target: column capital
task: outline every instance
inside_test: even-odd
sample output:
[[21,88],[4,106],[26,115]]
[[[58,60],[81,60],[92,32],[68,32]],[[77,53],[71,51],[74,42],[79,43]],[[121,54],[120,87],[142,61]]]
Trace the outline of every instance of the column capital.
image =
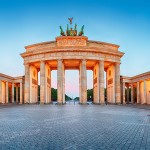
[[58,59],[56,60],[58,61],[62,61],[64,60],[60,58]]
[[45,60],[41,60],[40,63],[45,63]]
[[100,62],[104,62],[104,59],[99,59],[101,60],[97,60]]
[[87,62],[87,60],[86,59],[82,59],[79,61],[83,62],[83,61]]
[[104,60],[99,60],[99,64],[101,68],[102,65],[104,68]]

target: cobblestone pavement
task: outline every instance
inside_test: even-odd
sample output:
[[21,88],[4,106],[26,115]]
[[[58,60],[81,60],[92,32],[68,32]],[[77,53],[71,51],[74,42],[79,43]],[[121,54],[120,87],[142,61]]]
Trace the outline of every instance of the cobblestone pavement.
[[124,150],[128,149],[143,150],[150,150],[150,109],[141,109],[137,106],[131,107],[132,106],[106,105],[73,105],[73,103],[60,106],[58,105],[18,105],[0,106],[0,150],[7,149],[18,149],[16,150],[24,149],[28,150],[32,149],[40,149],[44,150],[48,149],[65,150],[99,150],[103,149],[108,150],[114,149],[118,150],[122,149]]

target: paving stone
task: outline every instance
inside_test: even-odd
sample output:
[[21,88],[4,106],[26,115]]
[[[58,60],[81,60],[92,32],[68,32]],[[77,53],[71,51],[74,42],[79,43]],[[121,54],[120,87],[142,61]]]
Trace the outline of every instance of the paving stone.
[[120,150],[120,149],[124,150],[128,149],[129,150],[133,149],[135,150],[139,149],[144,150],[150,150],[150,117],[147,115],[150,114],[150,109],[139,106],[135,107],[118,105],[109,105],[105,106],[93,105],[66,104],[61,106],[57,105],[20,105],[0,106],[0,149],[5,150],[14,150],[18,149],[27,150],[34,150],[32,149],[41,150],[81,150]]

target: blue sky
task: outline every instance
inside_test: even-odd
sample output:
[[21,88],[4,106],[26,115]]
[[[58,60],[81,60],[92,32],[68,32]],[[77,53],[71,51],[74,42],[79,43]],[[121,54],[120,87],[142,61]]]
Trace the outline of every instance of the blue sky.
[[[0,64],[0,72],[13,76],[24,75],[23,59],[21,58],[19,54],[25,51],[24,46],[35,43],[46,41],[54,40],[56,36],[59,36],[59,26],[62,25],[65,29],[68,22],[67,17],[74,17],[74,23],[77,23],[78,27],[85,25],[85,35],[91,40],[95,40],[107,42],[116,44],[120,45],[120,51],[126,52],[123,58],[122,57],[121,72],[122,75],[131,76],[148,71],[150,71],[150,4],[149,0],[0,0],[0,57],[1,55]],[[73,71],[69,72],[67,71],[65,76],[69,78],[66,82],[66,86],[70,86],[71,80],[70,76],[77,74],[74,78],[75,82],[78,78],[78,73]],[[88,79],[90,80],[88,84],[88,88],[92,87],[91,73],[88,72]],[[78,95],[78,91],[66,91],[66,93],[74,96]],[[57,77],[56,76],[56,72],[53,73],[53,78]],[[74,85],[77,87],[77,84]],[[54,86],[56,86],[54,82]]]

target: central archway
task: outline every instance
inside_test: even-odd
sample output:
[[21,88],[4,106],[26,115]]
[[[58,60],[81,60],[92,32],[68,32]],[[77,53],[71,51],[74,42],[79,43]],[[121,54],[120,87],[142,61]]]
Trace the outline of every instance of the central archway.
[[75,100],[73,99],[79,100],[79,70],[65,70],[65,100],[66,102],[70,100]]

